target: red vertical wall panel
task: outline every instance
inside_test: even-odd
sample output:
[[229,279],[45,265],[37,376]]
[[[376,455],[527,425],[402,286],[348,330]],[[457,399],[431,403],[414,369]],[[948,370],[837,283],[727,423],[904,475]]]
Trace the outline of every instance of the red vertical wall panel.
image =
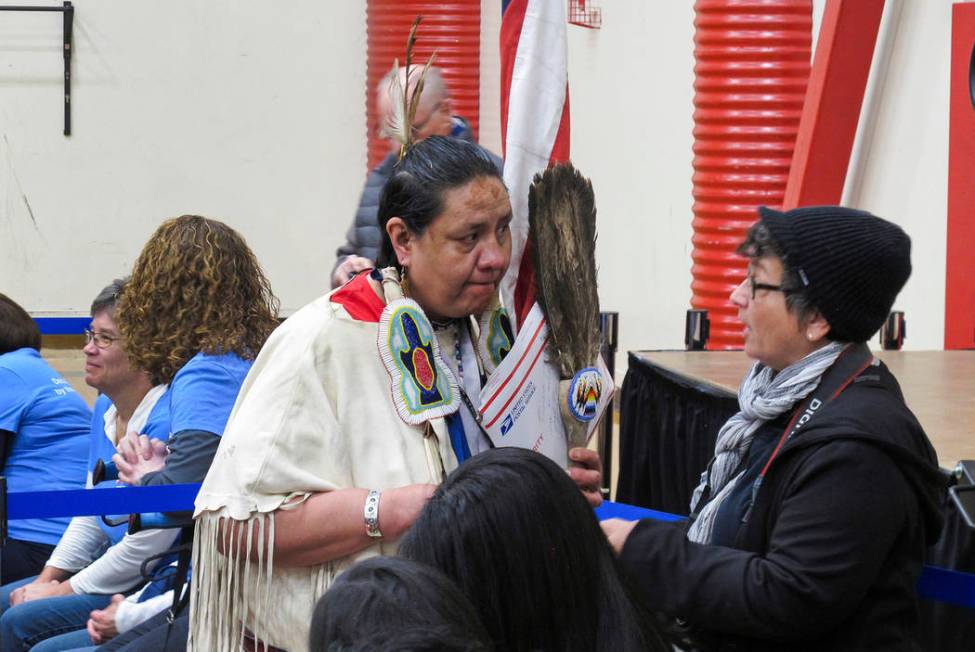
[[800,206],[840,204],[852,152],[876,42],[883,15],[885,0],[827,0],[817,40],[817,48],[810,76],[783,205],[786,210]]
[[437,55],[435,64],[441,69],[451,95],[453,113],[467,119],[476,137],[478,133],[480,52],[480,0],[454,0],[450,2],[433,2],[397,0],[367,0],[367,82],[366,95],[368,138],[368,165],[370,170],[390,152],[388,143],[378,138],[377,131],[379,126],[375,98],[375,87],[397,58],[403,66],[407,36],[417,14],[423,16],[414,50],[414,63],[424,63],[435,50]]
[[692,307],[708,310],[711,321],[710,349],[742,348],[742,327],[728,298],[734,287],[745,277],[746,261],[733,252],[756,217],[757,205],[777,207],[782,204],[810,70],[812,14],[812,0],[697,0],[695,4],[695,63],[693,193]]
[[948,193],[947,210],[945,349],[975,349],[975,265],[972,261],[972,253],[975,249],[975,98],[972,69],[975,64],[975,3],[959,3],[952,6]]

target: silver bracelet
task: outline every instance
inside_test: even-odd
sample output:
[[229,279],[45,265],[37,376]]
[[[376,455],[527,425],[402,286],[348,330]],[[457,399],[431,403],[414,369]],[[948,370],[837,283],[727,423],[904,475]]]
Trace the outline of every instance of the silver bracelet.
[[364,520],[368,536],[375,538],[383,537],[379,528],[378,517],[379,504],[381,495],[381,491],[373,489],[368,492],[364,507]]

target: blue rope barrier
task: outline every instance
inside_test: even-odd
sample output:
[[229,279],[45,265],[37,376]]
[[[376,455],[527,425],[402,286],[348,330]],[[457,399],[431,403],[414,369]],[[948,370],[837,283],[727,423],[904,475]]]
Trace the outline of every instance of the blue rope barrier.
[[7,520],[137,513],[146,512],[172,512],[193,510],[195,498],[201,484],[178,484],[173,485],[146,487],[122,487],[111,489],[27,492],[11,492],[7,494]]
[[649,519],[672,522],[686,520],[687,517],[636,506],[608,501],[604,501],[601,505],[595,509],[597,517],[600,521],[612,518],[618,518],[630,521],[650,518]]
[[938,602],[943,602],[975,609],[975,574],[962,572],[929,565],[925,565],[917,585],[917,591],[920,598]]
[[35,317],[34,320],[43,335],[82,335],[91,322],[90,317]]
[[[12,492],[7,494],[7,519],[12,520],[31,518],[68,517],[117,514],[192,511],[200,484],[181,484],[151,487],[123,487],[107,490],[86,490],[27,492]],[[919,598],[953,604],[975,609],[975,574],[926,565],[917,584]],[[687,519],[683,516],[605,500],[595,511],[599,520],[614,518],[629,520],[650,519],[673,522]]]

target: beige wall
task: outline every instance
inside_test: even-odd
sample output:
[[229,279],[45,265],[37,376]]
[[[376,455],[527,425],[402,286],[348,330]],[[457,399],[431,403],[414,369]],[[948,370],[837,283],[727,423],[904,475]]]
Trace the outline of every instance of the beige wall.
[[[251,0],[172,0],[163,5],[147,0],[76,0],[73,137],[61,136],[61,16],[10,14],[0,24],[4,63],[0,71],[0,287],[39,314],[83,314],[95,290],[127,269],[160,219],[187,211],[225,219],[244,233],[267,269],[287,313],[324,291],[334,254],[355,209],[364,178],[365,0],[326,3],[304,0],[269,5]],[[593,180],[599,208],[598,258],[603,309],[620,311],[621,349],[682,347],[683,321],[690,295],[693,0],[643,1],[602,0],[603,24],[599,31],[568,26],[573,161]],[[942,346],[950,3],[946,1],[890,0],[900,17],[888,38],[883,74],[876,74],[847,193],[850,202],[901,223],[914,238],[915,272],[897,306],[908,312],[908,348],[938,348]],[[498,45],[500,2],[482,0],[481,141],[500,152]]]
[[61,136],[61,15],[4,13],[0,26],[3,65],[0,69],[0,288],[40,315],[84,314],[94,294],[109,280],[126,272],[151,232],[163,218],[190,212],[221,218],[243,233],[264,265],[286,311],[292,311],[327,289],[334,253],[353,214],[365,174],[365,1],[324,3],[313,0],[284,2],[167,0],[76,0],[73,99],[74,135]]

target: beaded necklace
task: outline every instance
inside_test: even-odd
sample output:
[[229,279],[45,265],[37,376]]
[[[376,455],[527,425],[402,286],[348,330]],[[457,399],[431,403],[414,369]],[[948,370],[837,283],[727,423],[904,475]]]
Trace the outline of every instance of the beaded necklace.
[[464,372],[462,342],[463,334],[463,320],[452,320],[455,327],[454,335],[455,335],[454,349],[458,372],[458,386],[461,399],[474,419],[478,427],[485,436],[488,436],[482,425],[482,416],[479,410],[475,407],[468,394],[464,382]]

